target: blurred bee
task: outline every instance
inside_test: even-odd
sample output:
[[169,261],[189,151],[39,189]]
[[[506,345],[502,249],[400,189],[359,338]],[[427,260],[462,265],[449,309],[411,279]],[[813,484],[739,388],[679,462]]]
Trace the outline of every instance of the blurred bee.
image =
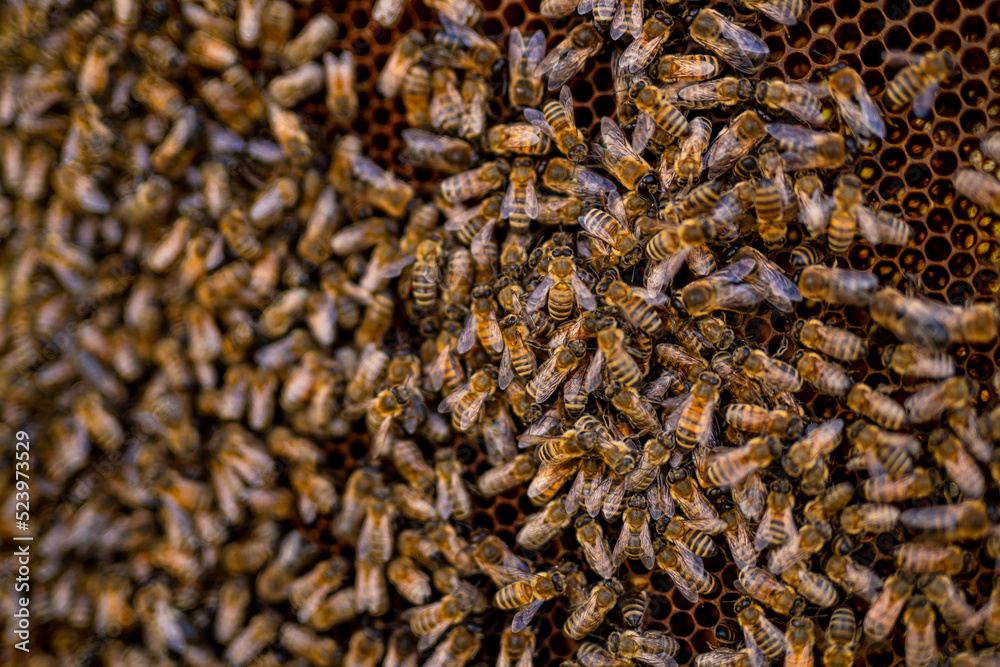
[[547,132],[533,124],[523,122],[492,125],[482,141],[485,149],[496,154],[506,156],[514,153],[530,155],[543,155],[551,150],[551,141]]
[[545,276],[528,297],[527,309],[530,313],[537,311],[546,303],[549,315],[556,320],[565,320],[573,314],[574,301],[584,310],[596,309],[596,301],[577,271],[571,248],[557,248],[550,253],[552,257]]
[[470,0],[431,0],[430,7],[436,10],[442,15],[454,22],[469,25],[477,25],[482,17],[482,11],[478,4]]
[[757,551],[751,541],[746,520],[738,508],[733,508],[723,512],[722,520],[725,524],[724,535],[730,553],[735,563],[740,570],[757,565]]
[[864,139],[874,136],[884,139],[886,130],[885,124],[877,107],[868,93],[865,85],[860,76],[854,69],[846,65],[832,73],[828,80],[829,91],[835,102],[842,119],[857,138]]
[[579,218],[584,212],[583,202],[575,196],[568,197],[541,195],[538,198],[538,209],[536,221],[543,226],[563,226],[577,224]]
[[[949,477],[967,499],[981,499],[986,492],[986,481],[979,467],[963,446],[959,439],[947,431],[940,430],[931,434],[928,443],[928,449]],[[970,526],[971,522],[966,521],[966,526]]]
[[840,525],[848,535],[857,535],[865,533],[874,534],[891,531],[897,525],[901,511],[893,505],[874,503],[865,503],[858,505],[852,505],[842,510],[840,514]]
[[616,579],[608,579],[598,583],[592,587],[585,603],[581,607],[574,609],[565,622],[563,628],[563,632],[572,639],[580,640],[595,630],[601,624],[608,612],[614,608],[623,592],[622,584]]
[[406,600],[415,606],[424,605],[431,595],[430,577],[418,568],[416,564],[410,557],[400,556],[388,563],[386,570],[386,578]]
[[458,203],[484,194],[502,187],[505,177],[510,173],[510,165],[503,159],[485,163],[479,167],[443,180],[440,185],[440,191],[443,198],[450,203]]
[[722,69],[717,57],[710,55],[689,55],[685,56],[673,55],[664,55],[654,62],[652,69],[656,77],[660,82],[668,84],[683,81],[701,81],[714,78]]
[[760,433],[780,438],[797,438],[802,435],[805,425],[800,417],[786,410],[769,410],[758,405],[743,403],[730,403],[723,409],[722,416],[729,425],[740,430],[755,433]]
[[[545,36],[543,31],[539,30],[532,34],[526,45],[520,30],[516,27],[512,30],[509,42],[508,58],[510,75],[509,82],[509,98],[511,106],[520,107],[532,107],[540,103],[544,94],[540,79],[535,76],[535,72],[544,57],[545,51]],[[542,14],[546,15],[543,7]]]
[[[833,555],[826,562],[824,569],[828,576],[845,590],[849,594],[857,595],[870,604],[874,601],[883,585],[882,579],[873,571],[857,563],[847,556]],[[836,610],[834,616],[838,615]]]
[[564,195],[568,195],[590,201],[604,201],[610,193],[616,192],[616,186],[612,181],[585,168],[576,165],[566,159],[557,157],[549,160],[542,176],[543,184],[550,189]]
[[618,659],[638,662],[649,666],[662,665],[672,665],[676,664],[674,657],[680,650],[680,645],[675,639],[662,631],[644,631],[628,630],[622,631],[616,630],[609,635],[607,642],[607,647]]
[[575,124],[574,105],[572,94],[568,86],[563,85],[560,90],[559,101],[551,100],[544,105],[542,113],[535,109],[525,109],[524,114],[526,119],[534,126],[540,129],[556,143],[556,147],[574,163],[579,163],[587,157],[587,146],[582,133]]
[[433,63],[446,67],[472,71],[486,77],[491,76],[493,67],[499,60],[501,56],[499,47],[492,41],[487,39],[461,21],[454,20],[442,12],[439,17],[444,30],[435,35],[435,43],[424,49],[425,57]]
[[935,484],[934,479],[926,469],[916,468],[912,474],[896,478],[885,475],[863,480],[857,489],[858,495],[867,500],[877,502],[898,502],[926,497],[933,493]]
[[919,582],[921,589],[931,603],[937,608],[946,624],[953,629],[963,634],[976,629],[983,619],[976,617],[976,609],[968,603],[952,577],[942,574],[934,574],[922,578]]
[[747,75],[754,74],[762,69],[769,54],[769,49],[762,39],[736,24],[728,20],[714,10],[703,8],[695,17],[690,26],[690,35],[693,40],[702,46],[713,51],[737,71]]
[[[947,417],[948,426],[954,431],[966,449],[979,461],[985,463],[990,461],[992,449],[984,436],[985,430],[980,424],[976,410],[970,406],[950,412]],[[988,414],[983,417],[986,420]]]
[[623,527],[612,554],[612,563],[618,568],[626,558],[641,561],[647,569],[652,569],[655,560],[655,556],[649,524],[648,504],[644,495],[633,495],[629,499],[623,515]]
[[796,564],[805,561],[820,551],[829,540],[832,534],[830,525],[824,521],[805,525],[799,532],[791,535],[788,540],[770,554],[768,561],[768,569],[775,574],[780,574]]
[[567,510],[563,498],[551,501],[540,511],[526,518],[522,527],[516,537],[516,542],[525,548],[537,549],[561,532],[570,523],[572,516]]
[[664,11],[657,11],[643,24],[641,32],[626,48],[619,61],[618,66],[630,74],[635,74],[643,70],[653,58],[663,40],[669,35],[673,25],[673,20]]
[[[449,218],[443,227],[447,231],[454,232],[458,240],[471,246],[475,245],[474,251],[479,254],[480,262],[492,235],[492,230],[499,218],[503,197],[500,192],[493,192],[476,205]],[[466,279],[465,269],[473,268],[464,262],[467,257],[463,253],[461,262],[456,268],[462,268],[461,278]],[[449,274],[454,273],[458,280],[458,272],[449,270]],[[477,259],[473,256],[467,259]],[[474,276],[468,275],[470,279]]]
[[453,595],[446,595],[439,601],[410,609],[405,615],[412,633],[420,638],[418,644],[418,649],[422,651],[434,645],[437,641],[451,626],[461,623],[472,610],[472,599],[461,591]]
[[822,108],[818,98],[814,91],[808,86],[775,79],[759,82],[756,87],[755,96],[755,101],[772,109],[786,112],[802,122],[813,125],[823,125],[823,117]]
[[793,331],[800,343],[807,347],[843,361],[856,361],[867,356],[868,348],[864,341],[854,334],[846,330],[827,325],[818,319],[798,320],[793,327]]
[[498,608],[505,610],[523,608],[515,616],[511,626],[512,632],[520,632],[526,627],[545,601],[565,593],[569,584],[568,577],[577,567],[571,563],[564,563],[552,570],[536,574],[522,573],[517,581],[502,588],[495,594],[494,602]]
[[419,129],[407,129],[402,131],[401,135],[405,143],[405,147],[400,159],[408,163],[453,174],[467,170],[470,166],[474,155],[472,147],[465,141],[435,134]]
[[827,360],[816,353],[800,351],[795,355],[796,367],[803,379],[811,384],[822,393],[838,397],[845,396],[854,383],[842,367]]
[[457,76],[453,70],[446,68],[437,68],[431,73],[430,84],[431,94],[429,112],[431,125],[435,128],[447,133],[452,134],[458,131],[464,112],[464,102],[459,91]]
[[637,190],[642,196],[653,196],[657,190],[657,180],[649,165],[628,143],[618,124],[612,119],[605,117],[600,120],[604,144],[595,148],[597,155],[605,169],[619,180],[627,190]]
[[775,438],[767,436],[750,439],[745,445],[720,453],[712,455],[705,464],[704,475],[705,479],[710,485],[722,488],[730,488],[738,486],[751,475],[769,464],[781,451],[780,442]]
[[453,427],[467,433],[475,423],[482,411],[483,406],[497,388],[497,372],[495,368],[488,366],[474,373],[469,381],[447,396],[439,407],[439,411],[443,413],[453,411]]
[[592,22],[586,22],[574,28],[539,64],[534,71],[534,77],[548,76],[548,90],[558,89],[580,70],[587,61],[598,52],[603,45],[603,39]]
[[417,63],[408,66],[398,85],[401,89],[400,95],[403,102],[407,123],[413,127],[422,127],[431,124],[430,111],[431,79],[430,70],[421,64]]
[[710,122],[703,117],[695,117],[688,122],[689,132],[681,143],[674,166],[678,182],[686,184],[697,181],[701,174],[704,153],[708,146],[712,128]]
[[976,392],[973,381],[965,377],[952,377],[930,385],[910,395],[904,402],[903,406],[911,423],[923,423],[936,418],[946,411],[952,410],[966,406],[971,402]]
[[777,580],[773,575],[759,567],[750,567],[740,571],[738,577],[738,584],[742,591],[751,597],[766,605],[778,613],[787,616],[799,616],[805,607],[805,602],[802,598],[797,596],[793,588]]
[[903,615],[906,629],[905,654],[907,664],[916,667],[927,667],[936,661],[938,650],[936,636],[935,618],[934,611],[927,599],[922,596],[911,599]]
[[739,104],[745,104],[753,98],[754,92],[753,84],[748,80],[735,77],[724,77],[710,81],[688,85],[676,91],[676,99],[674,103],[677,107],[693,109],[708,109],[718,106],[729,107]]
[[766,136],[764,120],[755,111],[749,110],[742,113],[732,120],[728,126],[717,136],[705,155],[704,164],[708,171],[708,179],[714,180],[727,171]]
[[761,607],[755,603],[748,603],[738,613],[738,621],[745,634],[754,641],[766,657],[773,659],[780,658],[787,650],[784,633],[775,626],[771,621],[767,619]]
[[535,475],[536,468],[531,459],[531,455],[523,454],[508,462],[485,471],[478,479],[477,485],[481,493],[485,496],[493,496],[513,488],[518,485],[528,481]]
[[948,78],[957,67],[957,62],[953,54],[946,49],[938,51],[930,51],[920,55],[912,54],[916,61],[899,72],[887,86],[884,95],[890,110],[895,111],[912,101],[914,113],[917,117],[925,118],[930,114],[936,94],[942,82]]
[[532,667],[533,663],[532,658],[534,654],[536,640],[534,632],[529,629],[519,632],[512,632],[509,628],[505,628],[500,639],[500,650],[496,667]]
[[575,523],[577,540],[590,567],[603,579],[609,579],[614,573],[613,565],[609,551],[609,546],[601,525],[590,516],[581,516]]
[[841,444],[844,421],[838,418],[823,422],[807,432],[805,437],[794,444],[785,454],[782,458],[782,464],[785,470],[790,476],[798,477],[814,467]]
[[344,51],[339,58],[330,53],[323,53],[323,64],[325,75],[327,94],[326,101],[328,111],[334,119],[341,123],[348,124],[358,115],[358,100],[355,83],[355,71],[353,55],[350,51]]
[[513,161],[509,185],[502,203],[500,214],[500,219],[508,219],[511,230],[516,233],[528,232],[530,220],[538,216],[538,198],[536,186],[537,174],[530,158],[518,158]]
[[771,123],[766,126],[766,133],[776,140],[783,152],[781,157],[785,164],[787,171],[800,171],[814,169],[836,169],[844,166],[848,158],[847,147],[844,137],[839,133],[814,131],[798,125],[779,123]]
[[816,266],[808,266],[800,272],[798,280],[799,287],[804,298],[831,304],[842,304],[860,306],[867,306],[878,287],[878,279],[872,274],[865,272]]
[[913,589],[913,580],[905,574],[894,574],[887,579],[881,592],[872,604],[863,621],[862,625],[865,636],[875,641],[881,641],[887,638],[894,627]]
[[801,388],[803,379],[798,370],[786,362],[768,357],[763,351],[745,347],[736,350],[733,356],[734,363],[748,375],[772,386],[779,390],[795,392]]
[[729,310],[737,312],[750,312],[765,298],[756,287],[741,282],[756,270],[756,261],[751,258],[736,261],[706,277],[687,284],[681,291],[679,305],[688,315],[695,317],[709,314],[716,310]]

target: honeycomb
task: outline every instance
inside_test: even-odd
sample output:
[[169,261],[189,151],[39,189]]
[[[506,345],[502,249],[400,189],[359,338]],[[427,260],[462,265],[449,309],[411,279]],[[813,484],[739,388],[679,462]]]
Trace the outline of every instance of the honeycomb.
[[[835,63],[846,63],[857,70],[874,98],[906,63],[889,58],[891,52],[951,49],[964,71],[941,86],[930,119],[917,118],[908,106],[898,113],[884,112],[888,136],[857,156],[854,170],[869,191],[868,206],[903,214],[917,235],[910,247],[873,246],[859,237],[838,265],[877,274],[884,285],[904,285],[911,274],[932,297],[953,304],[995,298],[1000,290],[1000,218],[956,194],[950,176],[976,153],[980,136],[1000,123],[1000,2],[937,0],[867,2],[860,0],[814,0],[797,25],[789,28],[749,13],[740,3],[712,2],[694,7],[687,20],[703,5],[747,22],[748,29],[762,37],[770,49],[769,64],[754,80],[820,81]],[[340,25],[351,25],[345,38],[358,55],[362,115],[355,126],[376,160],[415,184],[434,185],[441,176],[398,160],[403,144],[399,133],[408,127],[400,99],[384,100],[374,90],[374,82],[397,37],[413,27],[430,36],[437,27],[435,14],[419,2],[409,3],[398,25],[388,30],[371,20],[366,3],[337,0],[325,5]],[[721,645],[728,621],[740,637],[734,618],[736,568],[722,549],[705,566],[719,580],[719,588],[695,606],[679,594],[661,571],[650,576],[641,565],[628,559],[622,581],[634,575],[651,580],[651,597],[645,627],[670,632],[679,642],[678,664],[688,665],[695,655]],[[796,318],[817,317],[866,338],[872,325],[866,308],[799,304],[794,313],[737,319],[735,330],[770,353],[791,359],[798,343],[789,332]],[[504,39],[515,26],[525,34],[544,29],[551,50],[580,19],[576,15],[552,21],[539,14],[539,1],[484,0],[481,32],[489,38]],[[576,124],[593,138],[600,135],[600,119],[615,113],[609,49],[605,49],[568,82],[576,104]],[[510,545],[523,518],[538,509],[517,489],[492,499],[480,499],[471,527],[492,529]],[[560,632],[568,613],[565,605],[547,603],[534,619],[539,645],[534,664],[552,667],[574,655],[577,643]],[[960,345],[953,347],[957,367],[981,385],[975,407],[990,405],[996,395],[989,382],[1000,362],[1000,344]],[[903,540],[903,528],[863,543],[854,557],[884,576],[893,570],[890,549]],[[853,380],[874,385],[900,382],[880,361],[884,344],[872,344],[867,359],[845,365]],[[539,571],[566,559],[583,562],[571,528],[532,559]],[[805,390],[798,395],[809,417],[828,420],[849,412],[834,398]],[[981,569],[966,592],[977,608],[989,598],[995,565],[985,552],[976,555]],[[865,665],[888,667],[904,662],[902,632],[893,641],[867,649]],[[790,224],[788,244],[768,256],[791,274],[790,249],[802,240],[802,228]],[[496,655],[502,619],[493,620],[478,660],[491,665]],[[507,96],[497,88],[490,109],[499,123],[515,120],[507,108]],[[466,450],[473,478],[490,467],[476,447]],[[939,631],[938,642],[944,655],[956,652],[954,634]],[[715,134],[734,114],[716,109],[709,115]],[[834,467],[832,482],[857,481],[857,475]],[[814,617],[824,628],[831,610],[821,610]],[[858,619],[867,606],[853,597]],[[612,624],[622,625],[617,609],[608,617]],[[609,543],[617,537],[617,529],[608,526]]]

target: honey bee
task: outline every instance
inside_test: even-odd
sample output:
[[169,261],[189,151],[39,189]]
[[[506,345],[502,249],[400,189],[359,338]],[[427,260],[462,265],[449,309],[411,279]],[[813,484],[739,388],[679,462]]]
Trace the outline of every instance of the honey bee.
[[834,610],[827,627],[826,633],[827,646],[824,650],[823,655],[824,664],[828,667],[847,667],[855,663],[854,652],[856,648],[859,631],[853,610],[848,606],[843,606]]
[[710,81],[686,86],[676,91],[675,105],[682,108],[699,109],[709,109],[718,106],[728,107],[749,102],[754,96],[753,84],[747,80],[734,77],[725,77]]
[[575,524],[577,540],[581,547],[588,563],[595,572],[604,579],[608,579],[613,575],[614,571],[607,540],[601,525],[590,516],[582,516],[576,520]]
[[783,151],[781,157],[788,171],[800,171],[814,169],[836,169],[842,167],[848,159],[847,148],[843,135],[836,133],[815,131],[796,125],[780,123],[773,123],[766,126],[766,131],[778,144]]
[[597,155],[605,169],[617,178],[627,190],[637,190],[642,196],[652,196],[657,190],[657,179],[649,165],[628,143],[621,129],[614,120],[605,117],[600,120],[604,144],[595,148]]
[[[409,70],[420,58],[425,39],[419,30],[410,30],[396,41],[387,61],[380,72],[376,87],[379,93],[386,98],[392,98],[398,93]],[[421,124],[410,124],[417,126]]]
[[652,569],[655,560],[655,556],[649,524],[648,504],[644,495],[634,495],[628,500],[627,507],[623,514],[623,527],[612,554],[612,563],[617,567],[627,558],[641,561],[647,569]]
[[508,51],[509,73],[509,98],[511,106],[526,107],[534,106],[540,103],[544,93],[540,80],[535,78],[534,73],[545,54],[545,36],[541,30],[534,32],[526,44],[519,29],[515,28],[511,32]]
[[[836,582],[850,594],[857,595],[870,604],[874,602],[879,592],[883,587],[883,581],[875,572],[858,564],[847,556],[834,555],[829,558],[824,569],[831,579]],[[852,614],[852,628],[857,628],[854,623]],[[839,611],[834,611],[835,618]]]
[[772,459],[780,453],[781,447],[778,440],[769,436],[750,439],[747,444],[710,457],[706,464],[704,474],[706,481],[711,485],[722,488],[729,488],[738,486],[751,475],[769,464]]
[[618,659],[633,661],[647,665],[664,665],[671,666],[677,664],[673,657],[680,651],[680,646],[677,641],[662,631],[644,631],[628,630],[622,631],[616,630],[608,636],[607,647]]
[[863,504],[850,506],[841,511],[840,518],[841,527],[849,535],[857,535],[865,533],[875,534],[892,530],[897,525],[901,511],[893,505],[874,503],[865,503]]
[[526,518],[522,527],[516,537],[516,542],[523,547],[530,549],[538,549],[562,531],[570,522],[572,517],[567,510],[565,504],[561,498],[549,502],[542,510]]
[[887,579],[882,590],[871,606],[862,623],[864,634],[871,639],[877,641],[884,640],[894,628],[901,612],[910,596],[913,588],[913,580],[905,574],[894,574]]
[[758,289],[741,281],[753,273],[756,268],[756,260],[748,258],[735,261],[707,277],[687,284],[681,291],[680,304],[688,315],[695,317],[709,314],[716,310],[730,310],[736,312],[750,312],[765,298]]
[[[938,463],[967,499],[981,499],[986,491],[986,481],[978,466],[957,437],[945,431],[937,431],[931,434],[928,443],[928,448]],[[965,526],[971,527],[972,523],[970,520]]]
[[597,628],[610,610],[614,608],[623,592],[622,584],[616,579],[607,579],[603,582],[599,582],[592,587],[585,603],[573,611],[564,623],[563,630],[566,635],[577,640],[582,639]]
[[536,221],[543,226],[568,225],[577,224],[579,218],[585,212],[583,202],[576,196],[566,197],[543,195],[539,195]]
[[866,87],[859,74],[849,66],[845,66],[831,74],[828,80],[829,91],[835,102],[842,119],[847,125],[855,136],[864,139],[874,136],[885,139],[886,126],[877,107],[867,91]]
[[861,306],[868,306],[878,287],[878,279],[869,273],[844,269],[837,269],[818,266],[808,266],[799,273],[798,285],[804,298],[827,303]]
[[[502,159],[486,163],[477,168],[455,175],[443,180],[440,185],[440,193],[445,200],[451,203],[458,203],[485,194],[502,186],[505,178],[510,173],[510,166],[508,162]],[[499,215],[499,200],[497,204]]]
[[447,133],[456,133],[459,128],[464,111],[464,102],[459,91],[457,76],[453,70],[445,68],[437,68],[431,73],[430,84],[431,93],[429,111],[430,122],[433,127]]
[[693,386],[689,397],[677,410],[679,417],[674,435],[676,446],[686,450],[691,450],[706,443],[711,435],[711,424],[719,394],[721,382],[718,376],[709,372],[702,372]]
[[906,499],[916,499],[929,496],[934,490],[934,480],[926,469],[916,468],[912,474],[897,478],[882,476],[864,480],[858,488],[859,495],[867,500],[878,502],[899,502]]
[[761,607],[755,603],[749,602],[738,613],[738,622],[743,629],[745,637],[753,640],[766,657],[776,659],[784,655],[787,649],[785,634],[778,629],[771,621],[767,619]]
[[[794,191],[799,207],[798,219],[804,225],[811,237],[817,237],[826,232],[834,205],[833,198],[825,196],[822,183],[814,172],[808,172],[799,176],[795,183]],[[803,244],[793,252],[792,263],[796,266],[806,267],[820,263],[822,259],[820,246],[816,244]]]
[[775,574],[780,574],[796,564],[805,561],[820,551],[830,539],[832,533],[830,525],[824,521],[805,525],[799,532],[793,534],[780,546],[770,554],[768,561],[768,569]]
[[582,132],[576,127],[574,113],[574,103],[572,95],[568,86],[563,85],[560,90],[559,101],[551,100],[545,104],[542,112],[532,109],[525,109],[525,118],[534,126],[541,130],[556,143],[556,147],[572,162],[578,163],[585,159],[588,151]]
[[504,340],[496,316],[496,309],[492,289],[487,285],[480,285],[472,290],[472,304],[463,329],[457,343],[456,349],[460,354],[464,354],[471,350],[477,338],[483,348],[500,354],[504,349]]
[[[965,407],[950,412],[947,417],[948,426],[954,431],[966,449],[979,461],[985,463],[990,460],[992,450],[984,435],[984,431],[979,422],[975,408]],[[989,415],[984,415],[984,421]]]
[[827,355],[843,361],[853,361],[867,357],[868,348],[864,341],[854,334],[846,330],[830,326],[817,319],[799,320],[793,327],[793,331],[800,342],[805,346],[823,353]]
[[690,27],[690,37],[702,46],[713,51],[735,69],[743,74],[749,75],[757,73],[764,66],[769,50],[763,40],[740,26],[728,20],[714,10],[704,8],[695,17]]
[[477,483],[480,492],[486,496],[492,496],[503,492],[531,479],[537,470],[532,462],[530,455],[522,454],[505,464],[492,468],[481,475]]
[[405,143],[405,147],[400,159],[413,164],[453,174],[467,170],[471,164],[473,156],[473,149],[467,142],[457,139],[441,136],[417,129],[408,129],[403,131],[401,135]]
[[599,332],[597,338],[599,350],[591,364],[585,386],[596,389],[600,383],[600,375],[602,367],[606,365],[610,374],[618,384],[630,387],[637,387],[642,377],[639,367],[632,355],[625,351],[623,343],[624,337],[624,332],[616,326],[612,325]]
[[[714,180],[727,171],[742,157],[758,144],[766,135],[765,129],[772,126],[766,126],[762,118],[754,110],[749,110],[742,113],[732,120],[728,126],[717,136],[705,155],[703,164],[708,171],[708,179]],[[713,10],[703,10],[700,15]]]
[[548,90],[554,90],[560,88],[573,76],[580,71],[585,63],[600,50],[603,45],[604,41],[592,22],[586,22],[576,27],[551,51],[545,57],[534,70],[534,76],[539,78],[543,75],[548,74]]
[[836,604],[839,596],[837,591],[830,579],[820,574],[812,572],[800,563],[784,571],[781,575],[783,580],[793,588],[805,600],[821,608],[828,608]]
[[529,155],[542,155],[551,151],[551,143],[550,136],[547,131],[531,123],[512,123],[493,125],[483,139],[484,148],[499,155],[507,156],[515,153]]
[[677,588],[686,599],[694,603],[698,602],[700,598],[700,593],[710,594],[718,587],[718,583],[713,576],[705,571],[703,562],[685,547],[664,542],[656,552],[656,565],[666,571]]
[[785,111],[802,122],[813,125],[821,125],[823,121],[822,107],[816,94],[809,86],[777,80],[761,81],[756,85],[755,100],[759,103],[776,110]]
[[374,398],[369,401],[365,414],[366,425],[372,440],[372,457],[378,459],[391,448],[391,428],[397,419],[402,416],[405,408],[411,400],[411,393],[404,387],[395,387],[381,392]]
[[569,584],[569,576],[577,568],[571,563],[564,563],[550,571],[536,574],[522,573],[516,581],[502,588],[495,594],[494,602],[497,607],[505,610],[522,608],[515,616],[511,626],[512,632],[521,632],[526,627],[545,601],[565,593]]
[[554,158],[549,160],[542,176],[543,184],[550,189],[562,194],[589,201],[605,201],[609,193],[616,192],[616,187],[613,182],[583,167],[578,166],[563,158]]
[[823,393],[834,396],[841,397],[845,396],[854,383],[842,367],[827,360],[815,353],[799,351],[796,355],[796,367],[803,379],[811,384]]
[[918,56],[914,54],[916,61],[899,72],[887,86],[884,95],[890,109],[895,111],[912,101],[915,115],[924,119],[930,114],[936,94],[942,82],[948,78],[957,67],[957,62],[953,54],[946,49],[939,51],[931,51]]
[[723,531],[726,527],[713,506],[709,502],[696,483],[689,477],[685,471],[679,470],[668,476],[670,483],[670,495],[688,518],[691,525],[708,534],[715,535]]
[[468,25],[474,25],[478,23],[482,17],[482,11],[478,4],[469,0],[431,0],[430,6],[441,14],[445,16],[453,22],[462,23]]
[[910,423],[923,423],[936,418],[946,411],[968,406],[976,392],[973,381],[964,377],[952,377],[930,385],[912,394],[905,400],[903,405]]
[[386,565],[386,578],[406,600],[416,606],[424,605],[431,595],[430,577],[418,568],[415,562],[407,556],[398,556]]
[[516,633],[505,627],[500,642],[500,653],[497,660],[497,667],[521,667],[532,667],[532,657],[534,653],[536,640],[534,632],[529,629]]
[[280,57],[285,69],[293,69],[317,58],[331,47],[339,32],[339,28],[332,18],[325,14],[319,13],[309,20],[294,38],[288,41],[283,41]]
[[681,143],[674,166],[675,171],[678,182],[686,184],[697,180],[700,176],[702,169],[703,157],[705,150],[708,146],[711,133],[711,123],[702,117],[695,117],[688,122],[689,132]]
[[658,127],[670,137],[681,138],[689,132],[688,122],[681,112],[671,102],[671,96],[665,91],[640,79],[633,84],[629,91],[629,96],[634,102],[639,112],[632,143],[637,152],[641,152],[653,135],[655,128]]
[[[427,667],[445,667],[449,665],[456,665],[464,667],[480,649],[482,640],[481,633],[473,631],[463,625],[453,628],[438,646],[424,664]],[[476,5],[471,5],[477,9]]]
[[932,574],[920,579],[919,585],[925,596],[940,612],[943,620],[954,630],[966,633],[973,629],[979,629],[975,626],[983,621],[976,618],[976,610],[966,600],[952,577],[942,574]]
[[511,570],[528,571],[528,566],[523,560],[513,554],[503,541],[494,535],[484,534],[473,535],[472,539],[473,555],[476,565],[485,572],[499,589],[515,581],[515,577],[508,572]]
[[472,610],[472,598],[460,591],[453,595],[446,595],[439,601],[411,609],[405,615],[412,633],[419,638],[418,649],[425,650],[436,643],[439,638],[452,626],[461,623]]
[[500,219],[508,219],[510,227],[513,232],[528,232],[530,220],[538,216],[538,199],[536,186],[537,174],[530,158],[517,158],[513,162],[510,178],[510,182],[501,207]]
[[797,596],[794,589],[778,580],[768,572],[758,567],[750,567],[739,571],[738,582],[743,592],[782,615],[798,615],[805,609],[805,602],[802,598]]
[[537,368],[537,363],[533,353],[527,348],[525,341],[528,331],[517,315],[508,315],[499,324],[504,342],[504,347],[499,368],[498,384],[501,390],[505,390],[512,380],[514,372],[523,378],[527,379],[534,375]]
[[797,438],[802,435],[805,425],[801,418],[787,410],[780,409],[772,411],[758,405],[743,403],[731,403],[724,408],[722,415],[727,423],[737,429],[754,433],[761,433],[779,438]]
[[673,26],[673,21],[664,11],[656,11],[643,25],[640,34],[636,35],[636,39],[630,43],[621,56],[618,66],[630,74],[635,74],[643,70],[654,57],[661,43],[669,34]]
[[558,248],[552,251],[547,273],[528,298],[527,307],[528,312],[536,312],[546,303],[549,315],[556,320],[565,320],[572,315],[575,301],[581,309],[590,310],[596,308],[596,300],[578,273],[574,260],[572,250],[568,248]]
[[398,85],[404,106],[407,123],[414,127],[422,127],[430,124],[431,72],[424,66],[418,63],[409,66]]
[[736,350],[733,356],[734,363],[748,375],[770,385],[779,390],[795,392],[801,388],[803,379],[798,370],[786,362],[768,357],[763,351],[743,347]]

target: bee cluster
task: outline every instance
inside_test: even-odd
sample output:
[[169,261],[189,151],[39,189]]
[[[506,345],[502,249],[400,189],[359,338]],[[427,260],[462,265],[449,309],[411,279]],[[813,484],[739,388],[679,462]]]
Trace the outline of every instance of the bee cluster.
[[[556,664],[589,667],[855,664],[998,665],[1000,586],[997,582],[1000,412],[992,358],[1000,327],[995,271],[947,295],[905,253],[918,245],[933,254],[927,229],[939,211],[909,198],[902,183],[870,192],[905,124],[928,131],[957,72],[982,71],[970,48],[948,41],[907,57],[875,98],[844,40],[845,61],[810,82],[776,76],[773,35],[822,27],[804,0],[747,0],[736,6],[629,0],[543,0],[536,16],[566,28],[485,35],[490,11],[470,0],[376,1],[372,7],[278,0],[115,2],[85,6],[15,3],[0,8],[0,391],[1,433],[32,432],[37,535],[31,592],[37,645],[27,664],[415,667]],[[965,147],[946,202],[962,218],[988,227],[1000,212],[1000,138],[971,121],[982,140]],[[378,164],[370,106],[406,118],[397,165]],[[582,108],[574,96],[598,59],[610,64],[606,109]],[[391,50],[375,70],[354,55],[368,12],[382,28],[365,33]],[[18,498],[9,474],[0,483],[8,516]],[[952,242],[970,249],[977,235],[958,226]],[[10,583],[17,563],[4,560],[0,571]],[[13,609],[13,584],[0,598]]]

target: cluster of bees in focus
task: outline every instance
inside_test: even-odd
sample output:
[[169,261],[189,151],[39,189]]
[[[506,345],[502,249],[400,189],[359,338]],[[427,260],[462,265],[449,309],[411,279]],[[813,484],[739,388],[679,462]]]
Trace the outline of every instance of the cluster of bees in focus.
[[[402,33],[377,77],[376,90],[406,112],[401,163],[441,175],[429,188],[407,182],[371,158],[352,128],[361,106],[354,57],[335,21],[307,0],[182,0],[178,2],[9,3],[0,8],[0,402],[5,442],[24,429],[33,441],[32,623],[38,643],[25,664],[379,667],[531,666],[545,656],[538,611],[560,608],[568,667],[758,667],[765,665],[847,667],[896,641],[908,667],[1000,665],[1000,584],[969,583],[1000,551],[996,490],[1000,477],[1000,407],[986,405],[1000,381],[983,388],[956,364],[955,346],[992,346],[1000,330],[997,302],[948,304],[926,297],[916,275],[884,285],[875,274],[842,267],[855,243],[904,247],[918,241],[909,222],[873,202],[853,167],[887,132],[883,109],[930,116],[938,88],[961,70],[953,52],[890,55],[904,64],[877,100],[851,66],[831,66],[818,83],[760,80],[770,49],[729,8],[634,0],[542,0],[540,14],[569,24],[550,50],[542,31],[485,37],[476,0],[426,0],[441,27]],[[572,83],[591,59],[610,50],[615,109],[592,138],[577,128]],[[718,604],[726,614],[706,651],[649,626],[670,612],[664,589],[692,604]],[[1000,132],[982,137],[977,167],[956,171],[954,188],[975,203],[1000,215]],[[481,509],[499,495],[530,508],[511,542],[476,524]],[[741,0],[739,11],[790,27],[808,14],[806,0]],[[753,315],[786,325],[782,345],[765,350],[741,329]],[[376,0],[371,16],[388,30],[404,16],[406,0]],[[580,557],[547,561],[539,553],[570,540]],[[0,480],[6,517],[19,499],[11,474]],[[878,363],[892,381],[873,387],[857,378]],[[867,332],[834,316],[842,307],[866,314]],[[735,579],[722,581],[709,562],[733,562]],[[14,586],[6,586],[0,603],[13,619]]]

